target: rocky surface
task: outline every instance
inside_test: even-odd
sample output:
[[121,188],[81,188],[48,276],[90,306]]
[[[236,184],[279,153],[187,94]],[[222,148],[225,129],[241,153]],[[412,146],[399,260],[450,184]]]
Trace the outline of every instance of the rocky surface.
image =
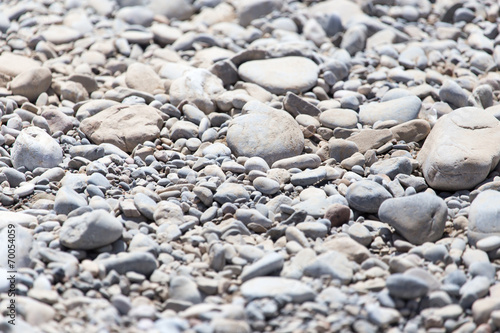
[[[0,2],[0,332],[148,332],[152,333],[291,332],[500,332],[500,168],[499,124],[500,66],[499,4],[494,1],[327,0],[323,1],[254,0],[22,0]],[[16,327],[8,323],[8,256],[9,224],[16,226]]]

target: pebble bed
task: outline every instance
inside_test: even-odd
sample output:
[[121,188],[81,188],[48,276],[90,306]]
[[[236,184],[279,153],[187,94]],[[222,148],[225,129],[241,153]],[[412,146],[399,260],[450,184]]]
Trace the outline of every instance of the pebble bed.
[[[328,1],[248,0],[21,0],[0,2],[0,332],[65,333],[146,332],[150,333],[345,332],[436,332],[500,332],[500,103],[500,62],[499,3],[491,0],[332,0]],[[16,225],[16,326],[9,324],[8,235],[9,225]]]

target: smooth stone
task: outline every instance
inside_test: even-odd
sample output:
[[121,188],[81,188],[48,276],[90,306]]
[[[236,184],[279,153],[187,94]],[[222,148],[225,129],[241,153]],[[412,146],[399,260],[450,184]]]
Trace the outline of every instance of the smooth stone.
[[286,169],[297,168],[303,170],[308,168],[313,169],[318,168],[321,164],[321,160],[319,156],[315,154],[306,154],[283,159],[277,161],[272,164],[272,168],[279,168]]
[[490,285],[490,279],[484,276],[477,276],[472,279],[466,282],[460,289],[460,295],[461,297],[459,303],[464,308],[470,308],[475,301],[487,295]]
[[163,121],[159,111],[151,106],[143,105],[125,105],[121,104],[109,108],[83,120],[80,125],[80,130],[92,141],[96,144],[109,143],[126,152],[132,152],[137,145],[146,141],[153,141],[159,137],[160,130],[163,126]]
[[307,214],[312,216],[315,218],[320,218],[324,216],[326,212],[329,207],[337,203],[345,206],[349,206],[347,200],[341,195],[334,195],[325,199],[321,198],[312,198],[301,202],[294,205],[293,208],[297,211],[303,210],[307,212]]
[[17,95],[21,95],[27,97],[30,101],[34,102],[38,98],[40,94],[46,91],[50,87],[52,80],[52,74],[49,68],[41,67],[39,68],[29,69],[16,76],[10,83],[10,88],[13,94]]
[[96,210],[82,215],[68,218],[64,223],[60,231],[60,240],[61,244],[71,249],[88,250],[99,248],[112,243],[122,236],[123,225],[113,216],[109,213],[103,210]]
[[136,193],[134,196],[134,203],[138,211],[144,216],[150,220],[154,220],[154,214],[156,210],[157,204],[154,200],[145,194],[141,193]]
[[317,168],[315,169],[309,169],[295,174],[291,176],[291,183],[295,186],[307,186],[312,185],[321,181],[325,179],[327,175],[326,169],[322,168]]
[[389,199],[383,202],[378,210],[378,214],[381,221],[389,224],[395,228],[397,232],[404,236],[410,242],[418,245],[427,242],[434,242],[440,239],[444,231],[445,224],[447,219],[448,211],[446,204],[443,199],[435,195],[423,192],[411,196]]
[[328,228],[325,224],[317,222],[302,222],[298,224],[297,223],[297,228],[304,233],[304,235],[308,238],[316,239],[317,238],[322,238],[326,236],[328,232]]
[[413,276],[397,273],[393,274],[386,279],[386,285],[389,291],[390,295],[400,298],[405,299],[412,299],[419,298],[426,295],[429,291],[429,287],[427,283],[423,280],[417,277]]
[[309,116],[316,117],[321,114],[321,111],[314,105],[303,99],[292,92],[287,92],[283,102],[284,109],[289,112],[292,116],[296,117],[301,116]]
[[31,171],[38,167],[47,168],[51,168],[55,167],[63,161],[63,151],[57,142],[48,134],[42,129],[35,127],[29,127],[24,129],[23,129],[17,137],[11,152],[12,163],[15,168],[18,168],[22,166]]
[[250,157],[257,156],[263,158],[270,166],[276,161],[298,155],[302,152],[304,145],[304,138],[299,126],[293,118],[287,112],[270,107],[258,101],[250,101],[243,107],[243,115],[237,117],[230,122],[227,134],[227,143],[232,152],[237,156],[245,156]]
[[134,252],[130,253],[121,253],[117,256],[95,261],[99,264],[102,264],[108,274],[111,270],[115,270],[119,274],[124,274],[128,272],[135,272],[146,276],[150,276],[151,274],[158,266],[154,256],[148,252]]
[[287,93],[289,91],[298,94],[309,90],[315,86],[317,81],[319,68],[312,60],[302,57],[292,56],[288,57],[249,61],[242,64],[238,69],[238,73],[242,80],[257,84],[272,93],[279,95]]
[[324,249],[333,250],[339,252],[343,254],[350,260],[360,264],[371,256],[370,252],[367,248],[356,241],[350,237],[337,237],[323,243]]
[[480,109],[467,107],[456,110],[438,119],[418,154],[417,159],[421,166],[423,174],[430,187],[438,190],[453,191],[467,189],[471,189],[485,179],[496,166],[500,159],[500,122],[492,115]]
[[330,206],[329,206],[325,212],[323,217],[331,222],[333,228],[334,227],[338,227],[348,222],[349,222],[350,214],[351,212],[349,207],[345,205],[343,205],[339,203],[335,203]]
[[228,202],[234,202],[239,199],[243,199],[247,201],[249,200],[250,196],[246,189],[242,185],[231,183],[224,183],[218,187],[216,192],[214,196],[214,200],[221,204]]
[[272,179],[264,177],[258,177],[253,181],[253,185],[257,191],[258,191],[266,195],[272,195],[276,193],[280,190],[280,184],[276,181]]
[[468,97],[465,91],[461,88],[459,84],[453,80],[446,80],[439,91],[439,96],[442,101],[454,106],[455,108],[459,108],[467,106],[468,101]]
[[170,96],[170,101],[174,106],[178,106],[182,101],[186,100],[192,103],[206,114],[209,114],[216,111],[217,107],[215,100],[216,96],[225,91],[222,81],[216,76],[207,70],[205,69],[193,69],[185,73],[180,77],[174,80],[171,85],[169,90]]
[[264,276],[274,273],[278,273],[282,270],[284,263],[284,257],[280,254],[273,252],[268,254],[267,254],[252,264],[245,266],[240,277],[243,283],[244,282],[257,277]]
[[237,12],[238,23],[244,27],[248,26],[254,20],[265,16],[270,13],[275,9],[279,9],[280,5],[279,1],[271,0],[249,0],[251,1],[240,2],[236,8]]
[[480,240],[476,243],[476,247],[481,250],[486,252],[495,250],[499,248],[500,248],[500,236],[498,235],[492,235],[484,238]]
[[388,176],[389,178],[394,179],[399,174],[403,174],[410,175],[413,169],[412,164],[409,158],[405,157],[394,157],[387,159],[383,160],[379,160],[370,166],[370,173],[374,175],[383,174]]
[[257,277],[243,283],[240,289],[243,297],[249,300],[263,298],[271,298],[288,297],[294,303],[301,303],[315,300],[316,294],[312,288],[302,282],[292,279],[277,277]]
[[134,63],[129,66],[125,75],[125,82],[128,87],[134,89],[152,94],[154,94],[155,90],[161,89],[163,88],[161,80],[157,73],[149,66],[141,63]]
[[417,118],[422,104],[421,100],[415,96],[408,96],[384,102],[361,105],[359,113],[359,120],[362,124],[369,125],[373,125],[376,121],[394,120],[399,123],[403,123]]
[[48,29],[41,33],[45,40],[56,45],[64,44],[72,42],[77,40],[81,38],[82,34],[78,31],[72,28],[62,25],[51,25]]
[[54,209],[57,214],[63,214],[67,215],[73,211],[81,207],[87,206],[88,204],[86,199],[71,188],[66,186],[62,186],[58,191],[55,198],[54,205]]
[[343,253],[332,250],[330,250],[318,256],[312,261],[307,263],[303,269],[304,275],[316,278],[319,278],[324,275],[329,276],[333,279],[338,280],[343,284],[347,284],[350,283],[353,277],[353,271],[348,258]]
[[359,151],[357,144],[353,142],[342,139],[331,138],[328,143],[329,157],[333,158],[339,163],[352,156]]
[[474,244],[479,241],[484,242],[489,238],[495,236],[500,236],[500,192],[493,190],[485,190],[478,195],[471,204],[469,209],[468,228],[468,233],[469,241]]
[[362,180],[354,183],[349,186],[346,193],[346,198],[350,207],[362,212],[371,213],[377,213],[381,204],[386,200],[392,198],[392,195],[381,185],[375,182],[368,180]]
[[354,142],[357,146],[360,153],[363,154],[367,151],[371,149],[376,149],[380,147],[394,138],[390,129],[382,129],[378,130],[372,129],[364,129],[357,133],[356,133],[347,138],[347,142],[348,141]]
[[0,56],[0,73],[13,77],[15,77],[26,71],[42,67],[41,66],[41,63],[31,58],[9,52],[3,52]]
[[348,109],[342,109],[332,109],[324,111],[319,115],[319,120],[323,126],[332,129],[339,127],[344,128],[356,128],[358,121],[358,113],[352,110]]
[[418,142],[426,138],[431,131],[431,127],[428,121],[421,119],[414,119],[400,124],[390,128],[394,138],[398,141],[402,140],[408,143],[411,142]]
[[180,300],[188,302],[192,304],[199,304],[202,300],[201,295],[195,282],[190,278],[186,276],[174,276],[170,282],[169,297],[176,300]]
[[236,211],[235,216],[236,219],[244,223],[245,225],[256,224],[266,229],[271,228],[273,224],[271,220],[266,217],[256,209],[245,209],[241,208]]
[[41,116],[45,118],[49,127],[51,133],[55,133],[61,131],[66,134],[67,132],[73,128],[74,124],[74,118],[68,116],[58,109],[49,109],[42,112]]
[[475,323],[480,324],[488,322],[490,318],[493,311],[500,310],[500,299],[497,297],[484,297],[486,298],[479,299],[472,304],[472,312],[473,318]]
[[20,185],[21,183],[26,181],[26,177],[25,174],[13,168],[5,168],[2,170],[2,174],[6,177],[10,187],[14,188]]

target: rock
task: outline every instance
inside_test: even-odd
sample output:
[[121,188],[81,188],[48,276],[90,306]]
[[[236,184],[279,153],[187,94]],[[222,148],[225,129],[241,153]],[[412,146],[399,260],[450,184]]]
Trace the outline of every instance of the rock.
[[328,208],[324,214],[324,218],[328,219],[331,223],[333,228],[334,227],[338,227],[345,223],[349,222],[350,215],[350,211],[349,207],[341,204],[336,203],[332,205],[328,207]]
[[279,2],[274,0],[250,0],[250,1],[239,2],[237,9],[238,20],[240,25],[244,27],[248,26],[253,20],[263,17],[270,13],[275,9],[279,9]]
[[239,199],[249,200],[250,196],[246,190],[242,185],[230,183],[224,183],[218,187],[216,192],[214,196],[214,200],[221,204],[228,202],[234,202]]
[[114,145],[124,151],[128,152],[132,152],[137,145],[146,141],[154,141],[159,135],[163,125],[163,121],[158,110],[152,107],[145,105],[117,105],[104,110],[91,117],[84,119],[80,125],[80,130],[96,144],[109,143]]
[[51,25],[48,29],[41,33],[43,37],[44,37],[46,41],[50,42],[53,44],[57,45],[69,43],[77,40],[81,38],[82,34],[78,31],[72,28],[62,25]]
[[311,198],[301,202],[293,206],[296,211],[303,210],[307,212],[307,214],[317,218],[323,217],[329,207],[336,203],[347,206],[348,204],[346,200],[343,196],[339,195],[334,195],[325,199],[317,198]]
[[393,179],[399,174],[403,174],[410,175],[413,169],[412,164],[409,158],[405,157],[395,157],[384,160],[380,160],[376,162],[370,166],[370,173],[374,175],[380,174],[384,174]]
[[[20,213],[4,212],[9,214],[4,214],[0,215],[2,218],[7,217],[7,220],[2,220],[7,227],[0,226],[0,241],[5,244],[11,244],[12,234],[12,230],[15,230],[15,256],[14,265],[13,269],[9,264],[12,264],[12,254],[11,256],[12,250],[6,246],[2,249],[0,249],[0,266],[11,269],[8,270],[13,270],[25,267],[32,267],[33,259],[30,253],[32,250],[34,243],[33,237],[28,225],[25,223],[30,216],[22,216],[27,214]],[[15,229],[12,229],[7,226],[11,223],[15,225]],[[13,218],[13,214],[16,214],[15,218]],[[34,224],[35,220],[30,222]]]
[[375,182],[368,180],[362,180],[354,183],[349,186],[346,193],[346,197],[350,207],[362,212],[371,213],[377,213],[381,204],[386,200],[392,198],[392,195],[381,185]]
[[150,66],[140,63],[132,63],[128,68],[125,77],[125,82],[128,87],[134,89],[146,92],[154,95],[155,90],[163,89],[163,86],[159,76]]
[[174,0],[166,2],[161,0],[154,0],[150,2],[149,8],[156,14],[163,15],[170,19],[174,18],[180,20],[185,20],[189,19],[196,9],[192,6],[192,2],[187,0]]
[[225,91],[222,80],[207,70],[203,69],[195,69],[187,72],[173,81],[170,87],[170,97],[171,103],[175,106],[179,105],[182,101],[186,100],[192,103],[206,114],[209,114],[216,111],[215,97]]
[[115,270],[119,274],[124,274],[128,272],[134,272],[148,276],[155,270],[158,266],[154,257],[151,253],[145,252],[134,252],[130,253],[121,253],[115,257],[108,258],[96,261],[100,264],[102,264],[108,274],[111,270]]
[[272,273],[278,273],[282,270],[284,263],[284,259],[282,255],[274,252],[265,255],[260,259],[252,264],[245,267],[240,277],[243,283],[249,280],[260,276],[264,276],[268,275]]
[[316,85],[318,76],[319,68],[312,60],[302,57],[292,56],[288,57],[249,61],[241,65],[238,69],[238,73],[242,80],[257,84],[275,95],[284,94],[289,91],[297,94],[308,91]]
[[258,177],[253,181],[253,185],[257,191],[258,191],[266,195],[272,195],[276,193],[280,190],[280,184],[276,181],[272,179],[264,177]]
[[10,84],[10,88],[13,94],[17,95],[21,95],[27,97],[30,101],[34,102],[42,92],[43,93],[50,87],[52,80],[52,76],[51,72],[48,68],[42,67],[37,68],[28,69],[15,77]]
[[26,71],[35,69],[40,68],[40,62],[33,59],[12,53],[8,52],[3,52],[0,56],[0,73],[13,77],[15,77]]
[[329,152],[329,157],[333,158],[339,163],[346,159],[350,157],[359,151],[356,143],[342,139],[337,139],[333,138],[329,140],[328,148]]
[[88,250],[99,248],[112,243],[122,236],[123,225],[113,216],[109,213],[103,210],[96,210],[91,212],[78,216],[68,218],[64,223],[60,232],[60,240],[61,244],[71,249]]
[[446,80],[442,86],[439,92],[439,96],[443,102],[445,102],[451,105],[455,108],[461,108],[467,106],[468,97],[466,93],[459,85],[459,84],[452,80]]
[[6,168],[2,170],[2,172],[6,177],[9,184],[11,188],[18,187],[21,183],[26,181],[26,177],[25,174],[13,168]]
[[196,284],[193,280],[188,277],[184,276],[174,276],[170,282],[169,294],[169,298],[176,300],[186,301],[192,304],[197,304],[201,303],[201,295]]
[[278,110],[265,105],[257,101],[253,101],[246,103],[243,109],[244,114],[236,118],[230,122],[227,134],[227,143],[232,152],[238,156],[245,156],[250,157],[257,156],[263,158],[271,166],[275,161],[298,155],[302,152],[304,145],[304,140],[303,135],[298,125],[292,117],[284,111]]
[[360,264],[364,261],[370,257],[370,253],[368,249],[351,238],[349,237],[337,237],[323,243],[323,246],[325,249],[332,250],[339,252],[345,255],[348,259]]
[[72,117],[68,116],[58,109],[51,109],[46,110],[42,112],[41,116],[45,118],[49,127],[51,133],[55,133],[61,131],[66,134],[70,130],[73,128],[74,120]]
[[285,296],[290,298],[293,303],[301,303],[309,301],[313,301],[316,296],[316,294],[312,288],[302,282],[292,279],[277,277],[256,277],[256,278],[249,280],[242,284],[241,288],[241,292],[244,297],[249,300],[263,298],[276,298]]
[[491,316],[492,312],[496,310],[500,310],[500,300],[496,297],[485,297],[487,298],[480,299],[473,303],[472,308],[472,312],[475,323],[480,324],[487,322]]
[[59,189],[55,198],[54,205],[54,209],[57,214],[63,214],[67,215],[74,210],[88,205],[86,198],[80,195],[68,186],[64,186]]
[[395,126],[390,128],[394,138],[398,141],[402,140],[408,143],[411,142],[418,142],[426,138],[431,131],[431,127],[428,121],[420,119],[415,119]]
[[311,169],[300,172],[292,175],[291,179],[291,183],[295,186],[307,186],[312,185],[321,181],[325,179],[327,175],[327,172],[325,168],[318,168],[310,170]]
[[347,257],[343,253],[331,250],[320,255],[310,262],[304,267],[304,275],[318,278],[325,275],[329,276],[333,279],[339,280],[343,284],[347,284],[351,282],[353,275],[353,271]]
[[429,287],[425,281],[417,277],[398,273],[393,274],[386,279],[386,285],[389,291],[390,295],[400,298],[405,299],[410,299],[419,298],[426,295],[429,291]]
[[360,153],[363,154],[367,151],[371,149],[376,149],[380,147],[392,139],[393,137],[391,130],[387,129],[376,130],[372,129],[364,129],[357,133],[356,133],[347,138],[348,141],[354,142],[357,146]]
[[328,128],[334,129],[338,127],[345,128],[356,128],[358,121],[358,113],[352,110],[346,109],[331,109],[322,112],[319,117],[319,119],[322,125]]
[[12,163],[15,168],[18,168],[22,166],[31,171],[38,167],[49,168],[55,167],[62,162],[63,156],[63,151],[56,141],[42,129],[35,127],[29,127],[22,130],[16,139],[11,152]]
[[314,154],[305,154],[297,156],[283,159],[277,161],[272,164],[272,168],[280,168],[284,169],[297,168],[303,170],[309,168],[314,169],[320,166],[321,160],[318,155]]
[[421,100],[415,96],[408,96],[384,102],[361,105],[359,113],[359,120],[362,124],[371,125],[378,121],[394,120],[399,123],[403,123],[417,118],[422,104]]
[[453,191],[472,188],[485,179],[498,163],[500,159],[500,131],[500,123],[494,116],[479,109],[467,107],[456,110],[438,119],[417,157],[422,169],[423,174],[427,182],[432,188],[440,190]]
[[389,224],[395,228],[397,232],[404,236],[407,240],[414,244],[420,245],[426,242],[434,242],[440,239],[444,231],[445,223],[447,219],[448,210],[445,201],[437,196],[427,193],[419,193],[412,196],[389,199],[383,202],[378,210],[378,214],[381,221]]
[[[120,9],[116,12],[115,17],[120,19],[132,25],[136,24],[144,26],[149,27],[153,21],[154,17],[153,11],[147,8],[140,6],[129,6]],[[138,64],[140,63],[135,63]]]
[[483,238],[496,235],[500,236],[500,230],[499,226],[500,218],[500,210],[498,204],[500,204],[500,192],[493,190],[485,190],[478,195],[471,204],[469,209],[468,230],[469,241],[474,244],[479,240]]
[[289,112],[292,116],[296,117],[301,114],[313,116],[318,116],[321,112],[317,107],[298,96],[292,92],[287,92],[283,102],[284,109]]

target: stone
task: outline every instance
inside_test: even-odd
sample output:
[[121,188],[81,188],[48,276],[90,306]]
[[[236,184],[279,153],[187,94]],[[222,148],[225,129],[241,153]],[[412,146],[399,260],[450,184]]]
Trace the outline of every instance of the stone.
[[378,214],[381,221],[389,224],[395,228],[397,232],[404,236],[407,240],[414,244],[420,245],[426,242],[434,242],[440,239],[443,234],[448,212],[447,206],[443,199],[435,195],[426,192],[405,197],[395,198],[384,201],[378,210]]
[[251,1],[239,2],[237,9],[238,21],[241,26],[245,27],[249,25],[253,20],[263,17],[270,13],[275,9],[279,9],[279,1],[271,0],[249,0]]
[[304,267],[304,275],[319,278],[325,275],[329,276],[333,279],[339,280],[343,284],[347,284],[351,282],[353,275],[353,271],[347,257],[342,253],[334,250],[330,250],[320,255],[310,262]]
[[293,303],[303,303],[309,301],[313,301],[316,296],[316,294],[312,288],[302,282],[292,279],[277,277],[257,277],[247,281],[242,284],[240,289],[243,297],[249,300],[264,298],[277,298],[285,296],[290,298]]
[[20,55],[9,52],[3,52],[0,56],[0,73],[4,74],[8,76],[15,77],[26,71],[34,69],[40,68],[40,62],[30,58]]
[[193,69],[185,73],[180,77],[174,80],[171,85],[169,90],[170,96],[170,102],[175,106],[179,105],[182,101],[186,100],[192,103],[206,114],[209,114],[216,111],[217,105],[215,100],[216,96],[224,92],[223,81],[206,69]]
[[439,96],[443,102],[445,102],[449,104],[455,108],[461,108],[467,106],[468,102],[468,97],[466,93],[460,86],[458,83],[452,80],[446,80],[439,91]]
[[245,266],[240,277],[243,283],[251,279],[261,276],[265,276],[273,273],[277,273],[281,272],[284,264],[284,257],[280,254],[273,252],[263,256],[263,257],[252,264]]
[[390,128],[391,131],[395,140],[400,141],[402,140],[408,143],[411,142],[418,142],[426,138],[431,131],[431,127],[428,121],[421,119],[415,119],[400,124]]
[[304,140],[302,132],[296,122],[289,114],[284,111],[275,109],[257,101],[252,101],[245,104],[243,111],[244,114],[234,119],[230,122],[227,134],[227,143],[232,152],[237,156],[245,156],[250,157],[257,156],[263,158],[271,166],[275,161],[299,155],[302,151],[304,146]]
[[82,214],[83,215],[68,218],[64,223],[60,231],[60,240],[61,244],[71,249],[88,250],[99,248],[112,243],[122,236],[123,225],[113,216],[109,213],[103,210],[96,210],[91,212]]
[[149,27],[153,21],[154,15],[153,11],[151,9],[141,6],[129,6],[120,9],[116,12],[115,17],[120,19],[132,25],[136,24],[144,26]]
[[189,19],[195,10],[194,6],[193,6],[191,1],[183,0],[174,0],[166,2],[161,0],[154,0],[149,4],[149,8],[156,14],[163,15],[170,19],[185,20]]
[[381,174],[387,175],[389,178],[394,179],[399,174],[403,174],[410,175],[413,169],[412,164],[409,158],[405,157],[394,157],[384,160],[380,160],[376,162],[370,166],[370,173],[374,175]]
[[338,203],[335,203],[327,208],[326,212],[325,212],[323,217],[331,222],[333,228],[334,227],[338,227],[348,222],[349,222],[350,214],[351,212],[348,206],[343,205]]
[[481,239],[494,236],[500,236],[500,210],[498,205],[500,202],[500,192],[493,190],[485,190],[478,195],[470,205],[468,224],[468,233],[469,241],[474,244]]
[[310,169],[291,175],[291,183],[295,186],[309,186],[320,182],[326,178],[327,172],[325,168],[318,168],[314,169]]
[[338,108],[340,109],[332,109],[324,111],[320,114],[319,119],[322,125],[328,128],[334,129],[338,127],[345,128],[356,128],[358,121],[358,113],[352,110],[348,109],[344,109]]
[[50,69],[43,67],[29,69],[23,72],[18,75],[12,80],[10,84],[10,88],[13,94],[17,95],[21,95],[27,97],[31,102],[35,102],[41,93],[45,92],[50,87],[52,80],[52,75]]
[[308,168],[313,169],[318,168],[321,164],[321,160],[318,155],[314,154],[306,154],[297,156],[283,159],[277,161],[272,164],[272,168],[279,168],[286,169],[297,168],[303,170]]
[[346,159],[350,157],[359,151],[357,144],[353,142],[342,139],[331,138],[328,143],[329,157],[333,158],[339,163]]
[[498,163],[500,159],[500,131],[500,122],[492,115],[480,109],[467,107],[458,109],[438,119],[417,156],[417,159],[421,166],[423,174],[428,184],[434,189],[449,191],[453,191],[472,188],[484,180]]
[[80,125],[80,130],[91,140],[96,144],[107,143],[112,144],[126,152],[132,152],[137,145],[146,141],[153,141],[160,135],[160,130],[163,126],[163,121],[158,110],[150,106],[144,105],[124,105],[120,104],[106,109],[91,117],[84,119]]
[[242,222],[246,225],[255,224],[267,229],[271,228],[273,223],[265,216],[261,214],[258,210],[254,209],[245,209],[241,208],[236,211],[235,216],[236,219]]
[[66,134],[70,130],[73,128],[74,120],[72,117],[68,116],[58,109],[51,109],[46,110],[42,112],[41,116],[45,118],[49,127],[51,133],[55,133],[61,131]]
[[341,253],[346,256],[350,260],[354,261],[359,264],[360,264],[371,256],[370,252],[367,248],[356,241],[349,237],[337,237],[323,243],[324,249],[333,250]]
[[332,205],[336,203],[341,204],[346,206],[348,205],[347,201],[343,196],[339,194],[340,195],[334,195],[329,197],[325,199],[321,198],[311,198],[301,202],[293,206],[296,211],[303,210],[309,215],[313,216],[315,218],[320,218],[324,216],[328,208]]
[[314,117],[320,115],[321,111],[317,107],[305,100],[293,93],[294,92],[287,92],[283,101],[283,105],[285,110],[289,112],[292,116],[296,117],[299,115],[308,115]]
[[163,87],[161,80],[157,73],[149,66],[141,63],[134,63],[129,66],[125,75],[125,82],[128,87],[134,89],[146,92],[154,95],[155,90],[162,89]]
[[294,56],[287,57],[250,61],[243,63],[238,69],[238,73],[241,79],[245,81],[257,84],[272,93],[277,95],[284,94],[289,91],[298,94],[312,89],[316,84],[318,76],[319,68],[313,61],[307,58]]
[[169,298],[188,302],[192,304],[197,304],[201,303],[201,295],[195,282],[190,278],[186,276],[174,276],[170,282],[169,294]]
[[216,192],[214,196],[214,200],[221,204],[228,202],[234,202],[239,199],[249,200],[250,196],[246,189],[242,185],[230,183],[224,183],[218,187]]
[[378,130],[372,129],[364,129],[357,133],[356,133],[347,138],[348,141],[354,142],[357,146],[360,153],[363,154],[367,151],[371,149],[376,149],[380,147],[394,138],[390,129],[382,129]]
[[377,213],[381,204],[386,200],[392,198],[392,195],[381,185],[375,182],[368,180],[360,180],[350,185],[348,188],[345,196],[348,202],[350,207],[359,211],[369,213]]
[[397,273],[393,274],[386,279],[386,286],[391,296],[400,298],[405,299],[413,299],[422,297],[426,295],[429,291],[429,287],[425,281],[419,278],[414,276]]
[[395,120],[400,124],[417,118],[422,104],[421,100],[415,96],[408,96],[384,102],[360,105],[359,118],[360,122],[365,125],[372,125],[378,121]]
[[253,185],[257,191],[258,191],[266,195],[272,195],[276,193],[280,190],[280,183],[274,180],[266,177],[258,177],[253,181]]
[[63,214],[67,215],[78,208],[83,207],[88,205],[86,198],[85,198],[69,187],[63,185],[58,191],[55,198],[54,205],[54,209],[57,214]]
[[28,170],[33,170],[38,167],[49,168],[55,167],[63,161],[63,151],[57,142],[43,130],[37,127],[29,127],[22,130],[18,136],[12,148],[11,156],[13,166],[16,168],[23,166]]
[[102,265],[107,273],[114,270],[119,274],[124,274],[127,272],[135,272],[146,276],[150,276],[151,274],[158,266],[154,256],[148,252],[133,252],[131,253],[121,253],[117,256],[99,260],[97,260],[97,263]]

